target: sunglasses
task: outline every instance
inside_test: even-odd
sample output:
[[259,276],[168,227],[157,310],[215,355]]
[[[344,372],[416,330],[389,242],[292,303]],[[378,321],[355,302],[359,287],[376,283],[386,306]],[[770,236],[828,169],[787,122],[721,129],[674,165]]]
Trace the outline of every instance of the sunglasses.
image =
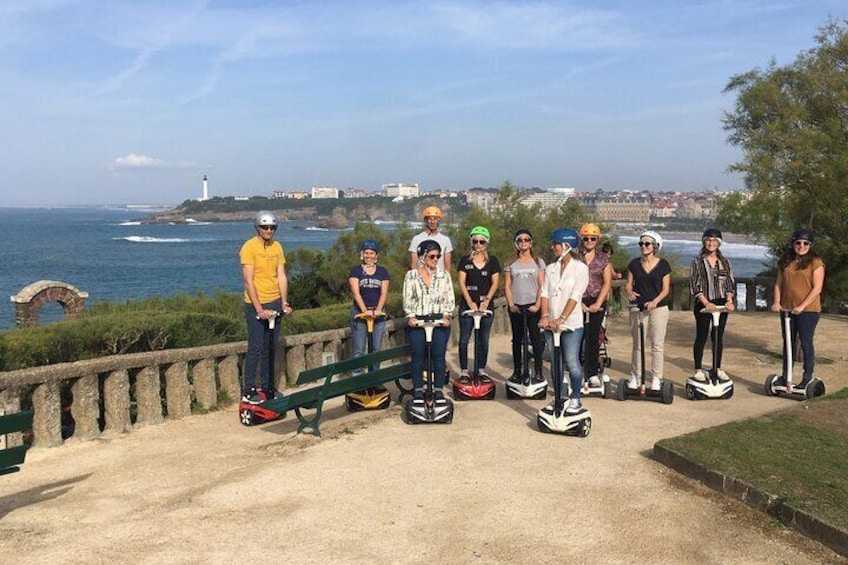
[[277,230],[277,226],[259,226],[259,229],[264,230],[276,231]]
[[430,254],[425,257],[428,259],[434,259],[439,260],[437,259],[441,258],[441,254]]
[[532,239],[528,238],[517,238],[515,241],[518,243],[527,243],[532,242]]
[[472,244],[477,245],[484,245],[488,242],[486,240],[482,239],[472,239],[471,242]]
[[793,242],[794,246],[799,246],[806,247],[811,245],[812,244],[808,241],[804,240],[798,240]]
[[596,237],[584,236],[583,238],[582,236],[582,241],[587,242],[593,242],[598,240],[598,238]]
[[640,241],[636,244],[640,247],[650,247],[654,245],[653,242],[646,242]]

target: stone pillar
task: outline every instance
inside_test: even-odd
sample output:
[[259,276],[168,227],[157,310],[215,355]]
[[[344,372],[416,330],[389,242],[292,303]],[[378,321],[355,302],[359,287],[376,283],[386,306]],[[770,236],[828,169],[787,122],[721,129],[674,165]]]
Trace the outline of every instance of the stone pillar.
[[71,408],[71,414],[75,423],[73,438],[90,439],[100,435],[99,419],[100,415],[99,386],[99,378],[97,374],[92,374],[77,379],[71,386],[73,401]]
[[[221,390],[225,392],[231,401],[237,402],[241,395],[241,388],[238,371],[238,355],[229,355],[219,360],[218,365],[218,379]],[[281,382],[284,384],[284,378]],[[280,390],[284,389],[284,386]]]
[[305,349],[305,358],[306,368],[310,369],[322,366],[323,364],[323,353],[324,349],[323,342],[309,344]]
[[136,425],[150,425],[160,424],[164,420],[162,412],[161,385],[158,365],[144,367],[139,370],[135,378],[135,396],[137,404],[137,412]]
[[167,367],[165,371],[166,395],[166,405],[168,418],[172,418],[176,419],[185,417],[191,415],[191,388],[188,378],[188,366],[186,362],[178,362]]
[[215,358],[209,359],[200,359],[192,368],[192,379],[194,387],[195,397],[200,407],[207,410],[217,405],[217,388],[215,376]]
[[49,381],[36,386],[32,398],[34,412],[33,431],[35,444],[41,446],[54,446],[62,444],[61,421],[61,405],[59,385],[59,381]]
[[103,388],[105,419],[105,432],[123,432],[131,429],[130,398],[129,394],[130,388],[127,370],[117,370],[109,373],[105,379]]
[[286,372],[288,385],[292,386],[296,384],[298,375],[306,368],[305,351],[305,347],[302,345],[296,345],[287,349],[286,356]]

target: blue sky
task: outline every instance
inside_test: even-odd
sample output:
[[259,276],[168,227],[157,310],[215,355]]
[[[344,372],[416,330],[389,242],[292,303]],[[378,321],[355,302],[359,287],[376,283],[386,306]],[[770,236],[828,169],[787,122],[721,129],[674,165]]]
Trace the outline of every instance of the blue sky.
[[740,152],[727,145],[720,118],[735,100],[722,92],[730,76],[770,63],[786,64],[814,44],[814,34],[829,18],[848,19],[845,0],[701,1],[380,2],[376,1],[148,1],[0,0],[0,115],[4,133],[0,153],[0,206],[43,206],[77,204],[175,203],[200,195],[202,175],[208,173],[212,195],[258,194],[328,185],[376,190],[384,182],[419,182],[423,188],[497,186],[507,179],[520,186],[668,190],[728,189],[741,187],[741,180],[725,172]]

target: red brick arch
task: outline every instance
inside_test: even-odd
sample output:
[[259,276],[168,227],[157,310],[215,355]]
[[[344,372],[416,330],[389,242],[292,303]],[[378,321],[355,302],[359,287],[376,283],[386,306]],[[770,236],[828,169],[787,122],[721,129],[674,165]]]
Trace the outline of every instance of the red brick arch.
[[42,280],[24,287],[15,295],[10,297],[15,304],[15,322],[18,327],[38,325],[38,316],[43,306],[49,302],[57,302],[63,307],[65,319],[77,319],[84,310],[85,302],[89,295],[70,284],[58,281]]

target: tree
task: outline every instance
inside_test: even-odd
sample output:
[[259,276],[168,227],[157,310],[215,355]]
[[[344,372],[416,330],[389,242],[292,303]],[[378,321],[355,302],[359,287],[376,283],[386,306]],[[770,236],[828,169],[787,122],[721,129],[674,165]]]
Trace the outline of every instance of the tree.
[[799,54],[792,64],[779,68],[773,60],[765,70],[755,69],[731,78],[724,92],[736,92],[737,98],[733,111],[725,114],[723,121],[730,143],[743,149],[744,158],[730,167],[731,171],[743,173],[749,193],[747,199],[737,195],[722,202],[718,222],[739,231],[764,237],[769,244],[773,255],[777,256],[786,249],[791,232],[800,226],[814,229],[817,252],[822,255],[827,265],[825,300],[832,312],[842,298],[848,296],[848,20],[842,22],[830,21],[818,31],[814,48]]

